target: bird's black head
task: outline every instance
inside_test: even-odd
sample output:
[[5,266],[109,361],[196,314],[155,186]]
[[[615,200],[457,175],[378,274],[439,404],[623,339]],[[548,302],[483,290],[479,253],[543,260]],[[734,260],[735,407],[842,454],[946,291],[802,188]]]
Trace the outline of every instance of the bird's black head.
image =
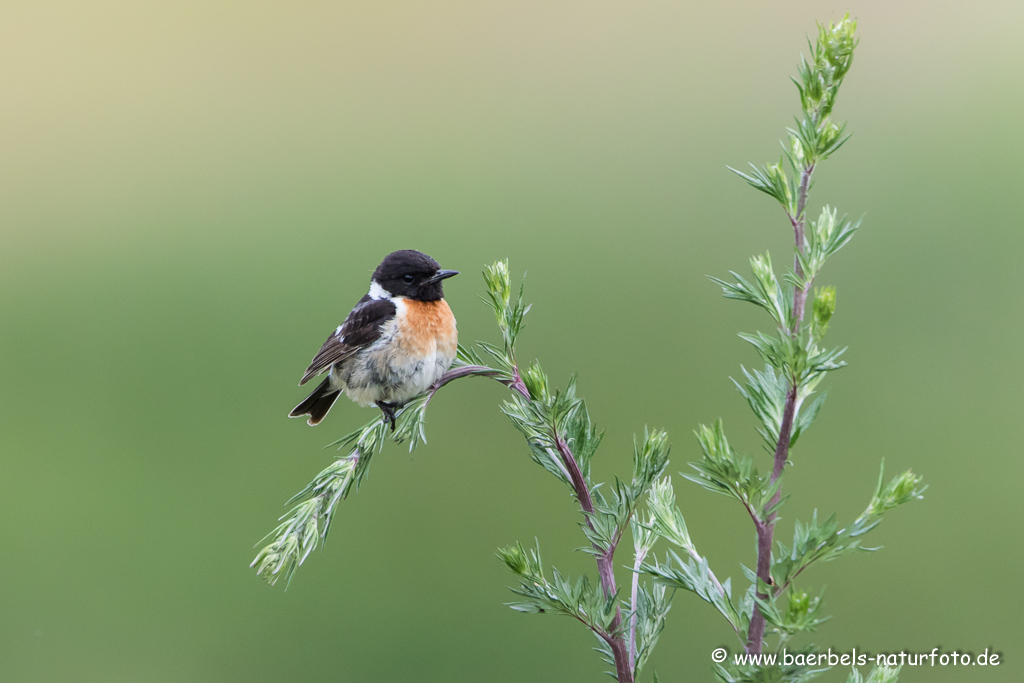
[[393,297],[399,296],[422,301],[435,301],[443,298],[442,281],[457,274],[457,271],[440,269],[439,265],[434,259],[416,250],[399,250],[388,255],[377,268],[372,277],[372,282],[382,288],[385,292]]

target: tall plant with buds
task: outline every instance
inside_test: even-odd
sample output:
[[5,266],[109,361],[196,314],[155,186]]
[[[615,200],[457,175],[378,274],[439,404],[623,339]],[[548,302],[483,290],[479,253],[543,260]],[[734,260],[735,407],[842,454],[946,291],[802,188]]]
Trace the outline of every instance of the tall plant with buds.
[[[781,206],[794,236],[793,265],[779,276],[768,253],[751,258],[751,278],[732,272],[729,279],[712,278],[727,298],[750,302],[769,314],[773,330],[739,335],[753,346],[764,363],[763,369],[741,368],[743,381],[734,383],[755,416],[771,464],[762,474],[752,457],[739,454],[729,445],[722,422],[699,426],[696,432],[702,455],[685,477],[705,489],[737,499],[751,520],[756,534],[756,570],[743,569],[750,586],[743,594],[732,595],[728,581],[719,583],[711,569],[695,560],[692,542],[685,534],[660,534],[686,551],[687,558],[671,553],[663,560],[652,559],[642,568],[663,585],[690,590],[713,605],[724,617],[747,654],[763,653],[770,635],[779,650],[796,634],[815,630],[823,620],[821,595],[812,597],[804,588],[802,573],[813,564],[868,549],[862,545],[862,536],[875,527],[886,511],[922,496],[921,478],[909,470],[886,482],[881,471],[876,489],[862,515],[843,528],[834,515],[821,519],[816,512],[809,522],[796,521],[791,544],[776,540],[779,513],[786,500],[783,496],[784,472],[793,448],[821,410],[825,396],[815,395],[825,375],[846,365],[841,359],[845,349],[825,346],[825,336],[836,309],[835,287],[815,287],[826,261],[849,242],[860,225],[826,205],[815,220],[808,219],[808,200],[815,170],[849,139],[844,124],[833,120],[833,111],[841,84],[851,66],[856,43],[856,23],[847,16],[834,25],[821,26],[809,59],[802,58],[795,79],[802,111],[783,146],[785,160],[737,173],[752,187],[770,196]],[[716,665],[716,673],[722,681],[802,681],[819,672],[809,668],[726,664]],[[654,507],[656,532],[671,523],[685,530],[681,514],[671,503]],[[870,680],[895,678],[895,673],[878,669]],[[671,483],[664,481],[663,500],[671,501]]]
[[[691,592],[716,608],[747,654],[761,654],[772,636],[777,650],[801,632],[812,631],[823,621],[821,596],[812,597],[805,589],[802,574],[813,564],[866,549],[861,540],[890,509],[922,496],[921,479],[908,470],[887,482],[882,472],[865,512],[841,529],[834,515],[795,523],[791,545],[774,539],[783,499],[784,471],[792,448],[821,410],[824,397],[814,395],[826,374],[843,366],[842,349],[828,348],[823,341],[836,307],[835,288],[815,286],[826,260],[849,242],[858,226],[826,205],[815,220],[806,219],[808,198],[815,167],[836,152],[849,137],[831,117],[839,88],[852,62],[856,24],[847,17],[837,24],[821,28],[809,60],[801,58],[797,84],[803,112],[785,145],[785,161],[737,174],[780,203],[795,237],[793,265],[779,277],[768,254],[752,257],[750,280],[734,272],[728,280],[713,278],[728,298],[751,302],[769,314],[773,331],[739,335],[753,345],[764,362],[763,370],[742,368],[743,381],[735,384],[755,415],[772,467],[760,474],[753,458],[738,454],[728,443],[721,420],[696,430],[701,456],[684,477],[707,490],[737,499],[753,523],[756,534],[756,570],[744,570],[748,588],[734,592],[730,578],[720,580],[691,537],[667,475],[669,444],[666,432],[646,430],[634,443],[632,476],[602,485],[592,479],[591,463],[602,439],[572,378],[563,390],[554,389],[538,362],[520,366],[515,347],[529,308],[512,286],[507,263],[502,260],[483,270],[489,307],[494,311],[502,343],[460,347],[456,362],[429,392],[399,408],[393,432],[382,415],[333,444],[346,451],[296,496],[252,564],[266,581],[290,580],[315,547],[324,542],[338,506],[362,481],[374,456],[388,440],[414,448],[424,440],[426,410],[436,392],[454,380],[472,376],[490,377],[511,389],[500,408],[524,437],[531,458],[565,486],[579,509],[585,552],[595,559],[596,577],[571,577],[543,563],[539,548],[515,543],[498,551],[498,556],[519,579],[512,608],[520,612],[565,614],[595,634],[600,652],[618,683],[633,683],[645,667],[663,629],[676,588]],[[748,664],[719,663],[714,670],[720,681],[804,681],[821,672],[806,666]],[[892,683],[898,672],[878,666],[865,680],[855,669],[848,682]],[[624,565],[617,554],[628,533],[633,557]],[[671,547],[659,558],[655,546],[660,542]]]

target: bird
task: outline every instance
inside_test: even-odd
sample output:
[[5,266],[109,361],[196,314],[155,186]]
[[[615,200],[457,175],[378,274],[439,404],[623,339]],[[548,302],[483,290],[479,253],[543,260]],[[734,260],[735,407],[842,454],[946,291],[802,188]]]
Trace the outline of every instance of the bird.
[[326,371],[327,377],[288,414],[293,418],[308,416],[308,424],[314,426],[322,422],[342,392],[363,408],[376,404],[394,432],[396,411],[412,399],[424,393],[442,377],[455,360],[458,342],[456,320],[443,295],[442,281],[457,275],[459,271],[441,269],[437,261],[422,252],[408,249],[389,253],[373,273],[368,293],[359,300],[340,326],[328,337],[302,376],[300,386]]

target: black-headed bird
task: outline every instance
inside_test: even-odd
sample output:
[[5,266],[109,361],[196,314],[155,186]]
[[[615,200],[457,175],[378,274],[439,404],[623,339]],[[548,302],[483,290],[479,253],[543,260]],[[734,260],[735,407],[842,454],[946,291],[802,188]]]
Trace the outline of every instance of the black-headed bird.
[[356,305],[315,356],[300,381],[300,385],[325,372],[330,373],[310,395],[291,411],[290,417],[309,416],[308,425],[316,425],[323,420],[342,392],[362,406],[376,405],[395,429],[395,411],[408,401],[426,392],[452,366],[457,350],[456,319],[443,297],[442,282],[459,273],[453,270],[443,270],[434,259],[416,250],[400,250],[387,255],[373,274],[369,291]]

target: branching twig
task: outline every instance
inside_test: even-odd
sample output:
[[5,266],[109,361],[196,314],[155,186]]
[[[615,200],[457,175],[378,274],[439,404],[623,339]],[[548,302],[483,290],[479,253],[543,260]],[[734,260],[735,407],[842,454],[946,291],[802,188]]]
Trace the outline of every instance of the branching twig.
[[338,503],[349,495],[353,486],[358,486],[368,468],[370,460],[389,438],[399,444],[410,439],[414,445],[421,438],[426,406],[437,391],[451,382],[465,377],[478,376],[490,377],[524,396],[529,395],[518,374],[509,377],[505,373],[482,365],[460,364],[447,371],[423,399],[415,399],[398,411],[399,428],[390,434],[383,417],[377,417],[365,426],[332,444],[351,447],[349,454],[336,460],[319,474],[305,489],[288,501],[293,506],[280,520],[278,527],[267,537],[274,539],[259,552],[251,564],[264,579],[273,585],[282,575],[289,584],[298,567],[306,560],[314,548],[325,541]]
[[[558,432],[556,427],[552,426],[552,431],[559,454],[568,472],[580,506],[585,515],[588,527],[593,530],[592,517],[595,511],[590,492],[576,459],[573,455],[566,442]],[[611,649],[615,660],[617,680],[621,683],[633,683],[633,670],[624,640],[621,634],[621,610],[616,602],[614,617],[611,624],[610,637],[606,637],[606,641]],[[613,599],[618,591],[614,574],[614,561],[615,543],[606,549],[594,544],[596,555],[596,561],[603,590],[607,599]]]

